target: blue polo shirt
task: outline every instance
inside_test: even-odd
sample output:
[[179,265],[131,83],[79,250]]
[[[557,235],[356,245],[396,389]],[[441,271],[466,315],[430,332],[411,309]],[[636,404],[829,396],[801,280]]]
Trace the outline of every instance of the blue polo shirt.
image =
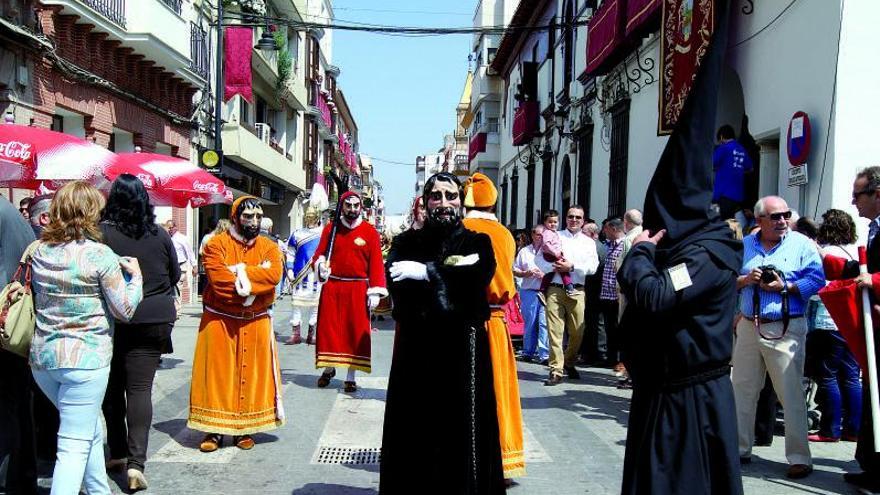
[[744,173],[753,170],[752,162],[745,150],[735,139],[716,147],[713,157],[713,167],[715,174],[713,201],[717,201],[721,196],[737,202],[742,202],[744,198]]
[[[743,238],[744,251],[743,266],[740,272],[743,276],[759,266],[773,265],[784,274],[786,282],[798,286],[799,294],[789,293],[789,312],[792,317],[804,315],[807,301],[823,287],[826,282],[821,259],[815,246],[809,238],[796,232],[790,232],[783,237],[781,242],[768,251],[763,250],[758,232]],[[741,290],[740,308],[743,315],[748,318],[753,317],[753,290],[759,290],[760,317],[772,320],[782,320],[782,298],[780,293],[761,290],[758,285],[748,285]]]

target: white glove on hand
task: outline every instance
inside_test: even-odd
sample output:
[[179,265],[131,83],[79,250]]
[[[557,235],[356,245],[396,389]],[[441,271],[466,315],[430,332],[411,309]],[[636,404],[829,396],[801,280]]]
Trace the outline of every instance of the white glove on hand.
[[370,311],[374,310],[378,305],[380,300],[380,296],[377,294],[369,294],[368,297],[368,307]]
[[428,279],[427,268],[425,264],[412,261],[401,261],[392,263],[389,272],[394,282],[396,282],[407,279],[414,280],[420,280],[427,281]]
[[293,271],[294,270],[289,269],[286,271],[287,275],[287,279],[291,281],[295,279],[295,275]]
[[324,256],[320,256],[316,261],[315,266],[315,272],[322,283],[328,280],[331,273],[329,265],[328,265]]

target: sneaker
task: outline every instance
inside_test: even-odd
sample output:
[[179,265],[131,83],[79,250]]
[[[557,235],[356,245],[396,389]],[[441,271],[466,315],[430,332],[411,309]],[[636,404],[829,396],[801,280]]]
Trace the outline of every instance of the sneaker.
[[578,380],[580,379],[580,375],[579,373],[574,366],[570,366],[572,367],[565,367],[564,369],[569,379]]

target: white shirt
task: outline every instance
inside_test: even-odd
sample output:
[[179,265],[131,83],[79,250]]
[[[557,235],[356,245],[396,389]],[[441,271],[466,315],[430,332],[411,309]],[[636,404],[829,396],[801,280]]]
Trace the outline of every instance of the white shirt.
[[187,237],[178,231],[171,237],[177,256],[179,264],[187,263],[191,266],[197,266],[196,259]]
[[[584,285],[586,276],[594,274],[598,266],[598,256],[595,241],[578,230],[575,234],[566,229],[559,232],[560,242],[564,259],[573,264],[573,269],[570,273],[573,285]],[[535,256],[535,263],[538,268],[545,273],[554,272],[552,263],[545,260],[543,256]],[[556,273],[551,283],[562,284],[560,275]]]
[[[517,255],[514,262],[513,269],[517,271],[530,271],[538,267],[535,263],[536,251],[532,244],[522,247]],[[523,290],[536,290],[540,289],[541,279],[528,276],[526,277],[522,277],[520,287]]]

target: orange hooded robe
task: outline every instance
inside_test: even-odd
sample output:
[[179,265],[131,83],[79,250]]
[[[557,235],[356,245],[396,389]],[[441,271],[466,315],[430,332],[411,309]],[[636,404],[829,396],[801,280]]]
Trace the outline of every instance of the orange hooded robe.
[[484,233],[490,236],[496,261],[496,271],[487,290],[488,302],[492,308],[490,318],[486,324],[489,340],[490,354],[492,363],[504,476],[508,479],[525,475],[525,462],[523,442],[522,414],[515,357],[512,344],[501,307],[513,297],[516,291],[512,270],[515,252],[515,242],[508,229],[497,220],[494,215],[477,211],[470,211],[463,221],[465,228],[477,232]]
[[[280,374],[271,320],[268,311],[275,298],[275,289],[282,276],[282,256],[276,242],[261,236],[246,242],[231,230],[211,239],[205,248],[203,260],[209,284],[203,294],[204,310],[200,325],[193,363],[189,419],[187,424],[189,428],[210,433],[241,435],[272,430],[284,423]],[[234,274],[229,267],[243,263],[244,267]]]

